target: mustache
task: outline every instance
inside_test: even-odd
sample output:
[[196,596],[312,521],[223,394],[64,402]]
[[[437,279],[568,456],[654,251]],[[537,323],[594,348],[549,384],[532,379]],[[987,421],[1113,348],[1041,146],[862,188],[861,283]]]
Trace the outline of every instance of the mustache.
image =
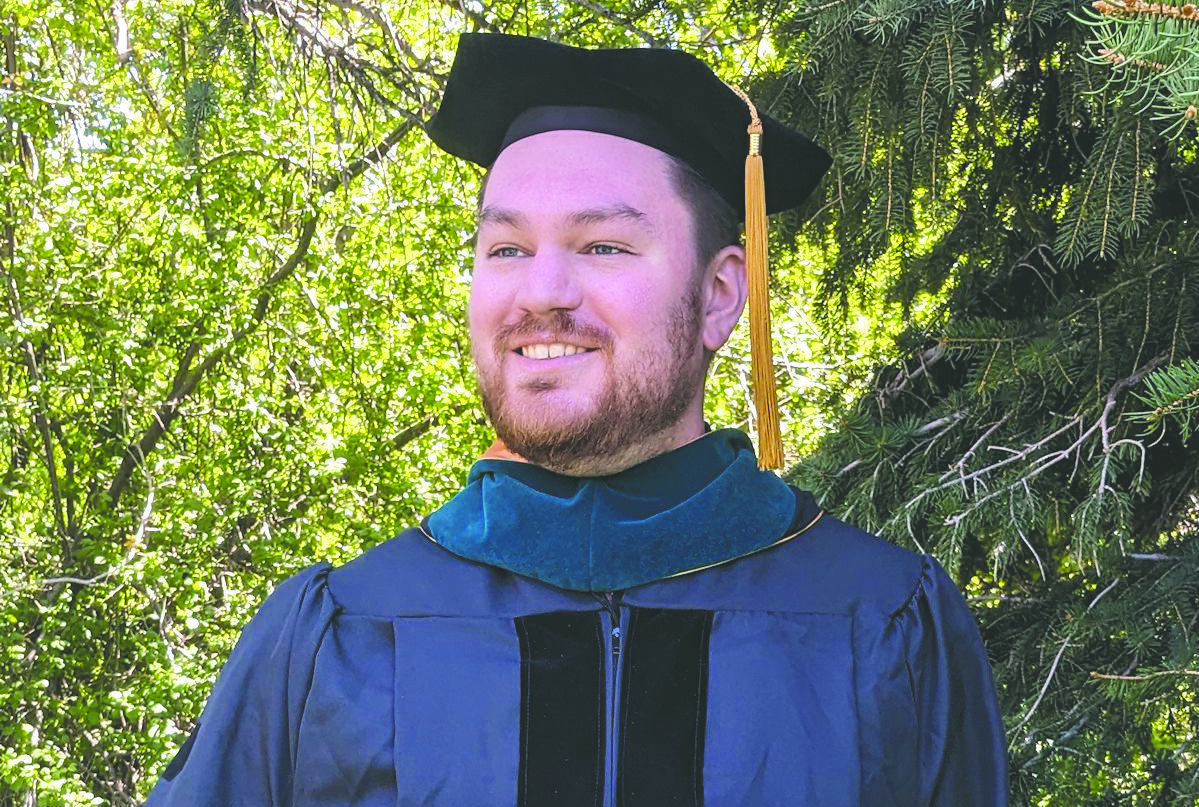
[[610,332],[603,328],[578,322],[569,311],[559,310],[547,315],[527,314],[518,321],[500,328],[496,333],[495,342],[498,351],[504,352],[512,342],[522,337],[537,336],[547,336],[556,342],[580,342],[600,348],[605,348],[611,346],[612,338]]

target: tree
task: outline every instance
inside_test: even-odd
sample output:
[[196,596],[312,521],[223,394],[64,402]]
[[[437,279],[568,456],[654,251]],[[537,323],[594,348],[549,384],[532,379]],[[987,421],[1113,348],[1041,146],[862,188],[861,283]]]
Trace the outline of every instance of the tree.
[[1166,85],[1144,83],[1136,93],[1111,77],[1111,60],[1094,41],[1093,24],[1065,3],[835,2],[784,9],[773,36],[785,66],[761,80],[776,110],[835,148],[835,163],[823,197],[813,202],[814,221],[829,251],[822,288],[833,305],[827,328],[875,292],[909,312],[896,346],[909,357],[880,374],[819,450],[793,469],[793,478],[818,491],[835,513],[897,541],[935,554],[955,573],[976,603],[1007,716],[1015,802],[1041,805],[1192,804],[1199,795],[1195,703],[1199,674],[1199,533],[1195,443],[1190,421],[1199,387],[1195,371],[1199,269],[1194,204],[1199,181],[1193,115],[1161,113],[1177,100]]
[[[435,48],[422,58],[383,13],[277,4],[145,5],[136,13],[72,3],[6,7],[3,298],[6,306],[2,428],[8,455],[0,517],[6,537],[0,612],[5,625],[0,740],[0,803],[133,803],[179,742],[239,628],[272,582],[321,557],[344,557],[384,538],[454,484],[462,458],[483,443],[461,340],[448,313],[460,308],[470,174],[428,154],[420,130],[445,65]],[[458,413],[452,437],[436,426]]]

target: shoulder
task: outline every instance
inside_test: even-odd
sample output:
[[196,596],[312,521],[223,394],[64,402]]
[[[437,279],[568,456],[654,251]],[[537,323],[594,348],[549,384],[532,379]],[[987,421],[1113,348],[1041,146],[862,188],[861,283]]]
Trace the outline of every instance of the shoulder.
[[287,578],[277,585],[262,603],[242,633],[222,675],[222,679],[228,677],[243,664],[253,666],[263,660],[289,660],[297,654],[304,656],[306,646],[316,646],[337,611],[336,604],[329,595],[327,589],[328,564],[321,563],[309,567]]
[[935,562],[931,558],[894,545],[877,536],[825,514],[813,528],[793,541],[780,546],[776,563],[780,578],[802,580],[809,597],[836,604],[837,610],[846,612],[866,608],[885,613],[895,613],[906,607],[918,593]]
[[323,614],[327,617],[331,609],[326,601],[326,579],[331,567],[326,563],[318,563],[301,570],[279,583],[262,603],[243,635],[265,637],[277,635],[285,625]]
[[636,597],[662,602],[673,601],[680,607],[807,612],[814,613],[895,615],[908,607],[919,594],[936,564],[932,559],[891,544],[878,537],[824,514],[809,528],[791,539],[729,564],[647,586]]
[[[436,543],[418,526],[405,531],[328,574],[328,589],[344,613],[384,617],[411,616],[513,616],[540,611],[579,609],[582,595],[562,590],[499,568],[457,556]],[[590,607],[595,604],[589,600],[583,604]]]

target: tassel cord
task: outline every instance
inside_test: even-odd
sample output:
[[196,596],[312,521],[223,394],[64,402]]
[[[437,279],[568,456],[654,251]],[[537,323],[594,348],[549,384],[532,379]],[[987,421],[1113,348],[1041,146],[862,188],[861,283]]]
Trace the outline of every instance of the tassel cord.
[[752,388],[757,419],[759,467],[764,470],[778,470],[784,464],[774,367],[769,302],[767,219],[765,209],[765,191],[764,168],[761,152],[762,125],[754,105],[742,90],[733,86],[734,91],[749,108],[751,119],[748,129],[749,149],[745,164],[745,244],[747,265]]

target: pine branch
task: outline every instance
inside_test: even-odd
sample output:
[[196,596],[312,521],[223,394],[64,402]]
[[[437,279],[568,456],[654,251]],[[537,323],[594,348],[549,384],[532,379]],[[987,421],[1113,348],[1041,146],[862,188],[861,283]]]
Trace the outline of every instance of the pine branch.
[[1055,252],[1059,253],[1066,262],[1076,264],[1082,260],[1089,251],[1093,243],[1093,237],[1088,228],[1090,211],[1093,199],[1097,192],[1096,186],[1100,178],[1100,166],[1108,165],[1108,138],[1104,137],[1100,142],[1099,150],[1092,153],[1088,160],[1085,184],[1077,189],[1079,197],[1071,203],[1071,211],[1066,217],[1064,230],[1058,236],[1055,243]]
[[1113,65],[1118,66],[1129,64],[1158,72],[1165,71],[1169,66],[1159,62],[1151,62],[1143,59],[1135,58],[1130,59],[1126,56],[1114,50],[1106,48],[1101,48],[1097,51],[1103,59]]
[[1160,419],[1185,407],[1188,408],[1196,404],[1196,399],[1199,399],[1199,386],[1188,391],[1182,396],[1172,401],[1166,405],[1154,409],[1151,414],[1154,419]]
[[1194,4],[1188,3],[1180,6],[1158,3],[1149,3],[1141,0],[1096,0],[1091,4],[1095,10],[1104,15],[1121,18],[1131,18],[1143,15],[1147,16],[1179,20],[1190,23],[1199,23],[1199,11]]
[[[1010,732],[1013,737],[1033,716],[1042,702],[1055,676],[1056,671],[1065,652],[1071,645],[1070,640],[1074,637],[1070,635],[1061,643],[1052,663],[1047,676],[1034,702],[1025,715]],[[1091,600],[1084,613],[1089,612],[1110,592],[1119,584],[1122,578],[1118,577]]]
[[1119,137],[1116,143],[1116,156],[1108,161],[1105,192],[1100,231],[1099,245],[1096,251],[1098,255],[1106,257],[1110,254],[1114,226],[1113,221],[1115,217],[1114,200],[1116,193],[1116,184],[1120,176],[1118,169],[1120,165],[1119,157],[1123,143],[1123,137]]
[[[1026,485],[1029,481],[1062,462],[1075,456],[1092,437],[1099,433],[1105,447],[1105,462],[1099,482],[1099,496],[1106,490],[1106,459],[1110,454],[1111,447],[1107,441],[1111,427],[1108,420],[1117,405],[1121,393],[1140,382],[1167,358],[1168,354],[1164,353],[1153,359],[1132,375],[1119,381],[1108,391],[1099,417],[1066,447],[1045,453],[1039,453],[1065,432],[1084,423],[1082,417],[1075,417],[1042,439],[1027,445],[1021,450],[1013,450],[1005,458],[968,474],[962,473],[961,460],[949,471],[942,475],[939,483],[920,492],[917,496],[905,503],[905,508],[910,509],[933,494],[960,484],[969,495],[966,483],[981,480],[999,470],[1018,462],[1029,461],[1030,469],[1015,480],[973,501],[967,509],[944,520],[947,526],[956,526],[985,503]],[[955,469],[958,477],[950,479]]]
[[1199,410],[1199,363],[1185,358],[1180,364],[1165,368],[1147,379],[1147,392],[1136,397],[1153,409],[1132,413],[1129,417],[1148,423],[1151,431],[1161,424],[1168,417],[1178,418],[1184,441],[1189,438],[1192,418]]

